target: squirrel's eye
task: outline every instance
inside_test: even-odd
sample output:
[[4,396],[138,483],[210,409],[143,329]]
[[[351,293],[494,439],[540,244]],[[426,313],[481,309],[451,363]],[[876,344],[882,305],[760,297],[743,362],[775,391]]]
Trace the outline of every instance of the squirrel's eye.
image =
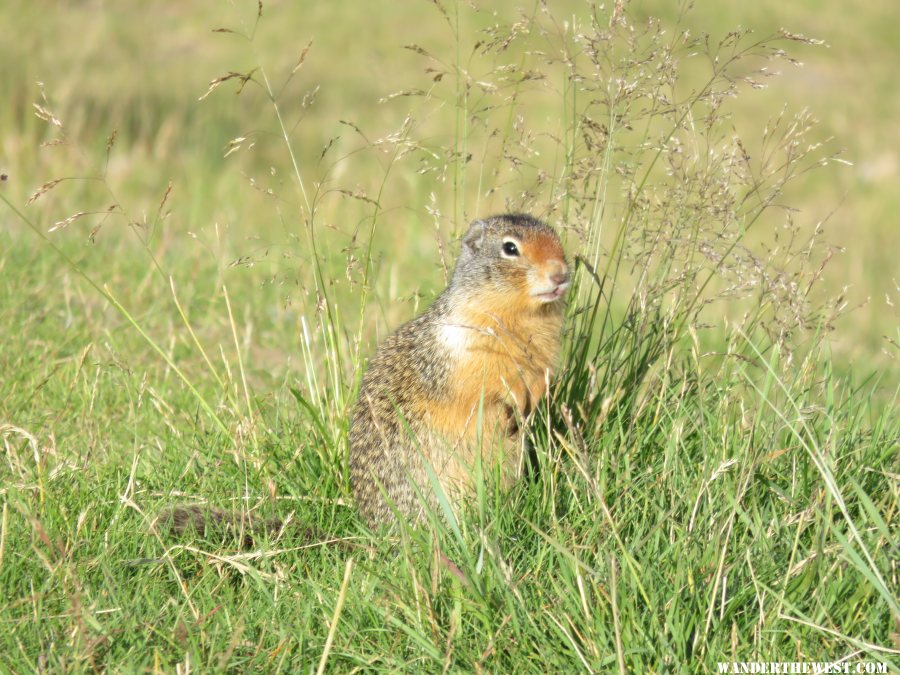
[[511,241],[505,241],[502,246],[502,252],[507,256],[514,257],[519,255],[519,251],[515,243]]

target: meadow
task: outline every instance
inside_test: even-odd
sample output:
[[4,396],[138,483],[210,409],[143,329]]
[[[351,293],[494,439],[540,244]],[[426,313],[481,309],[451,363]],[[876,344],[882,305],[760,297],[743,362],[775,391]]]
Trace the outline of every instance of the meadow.
[[[837,1],[784,3],[554,2],[360,4],[350,3],[68,3],[45,7],[15,0],[0,7],[0,175],[0,503],[0,667],[8,672],[154,671],[717,672],[719,662],[844,661],[900,666],[900,554],[896,516],[900,503],[900,323],[895,238],[900,163],[897,10],[889,0],[848,8]],[[423,309],[447,282],[461,233],[473,218],[506,211],[527,211],[559,227],[576,270],[560,372],[533,425],[537,469],[510,492],[499,491],[489,477],[465,512],[441,511],[417,526],[370,532],[355,513],[347,477],[347,420],[367,359],[388,332]],[[173,536],[156,518],[177,504],[200,504],[288,525],[245,546],[239,535]]]

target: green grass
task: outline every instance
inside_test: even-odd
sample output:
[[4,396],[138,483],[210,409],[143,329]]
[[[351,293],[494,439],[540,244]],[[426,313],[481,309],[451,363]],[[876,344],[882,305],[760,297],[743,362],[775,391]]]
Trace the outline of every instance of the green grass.
[[[719,661],[874,661],[900,667],[897,511],[900,507],[896,292],[889,246],[897,169],[892,163],[897,46],[883,30],[890,4],[817,12],[815,3],[765,3],[749,11],[702,6],[679,17],[669,3],[642,2],[630,7],[635,43],[621,26],[592,62],[567,25],[591,35],[587,6],[502,8],[497,17],[447,3],[446,15],[428,3],[371,14],[267,4],[251,40],[210,28],[254,32],[254,3],[219,10],[66,7],[47,16],[26,2],[0,10],[1,82],[15,104],[5,107],[0,247],[0,589],[0,666],[11,671],[331,670],[711,672]],[[417,312],[443,286],[457,235],[471,218],[509,208],[525,208],[563,227],[569,251],[581,257],[559,382],[535,424],[539,472],[504,494],[488,479],[465,513],[389,532],[369,532],[355,513],[346,477],[347,417],[366,358],[388,331]],[[832,48],[777,42],[808,65],[756,91],[739,83],[720,108],[701,91],[710,66],[674,42],[676,24],[718,39],[740,22],[764,36],[780,27],[827,39]],[[314,536],[270,535],[247,549],[226,537],[176,537],[153,524],[163,509],[185,502],[285,518]],[[710,82],[723,89],[773,56],[759,49]],[[809,166],[845,145],[856,168],[831,164],[781,184],[789,169]],[[232,79],[198,102],[214,77],[261,67],[239,97]],[[806,103],[822,121],[803,136],[790,131],[790,116]],[[612,73],[639,84],[631,95],[605,99]],[[741,136],[751,159],[729,160],[733,133]],[[59,117],[62,128],[33,117],[32,101]],[[643,16],[661,17],[666,32],[644,29]],[[98,211],[51,231],[52,226],[79,211]],[[65,180],[25,206],[39,185]],[[310,37],[315,40],[301,67],[288,78]],[[807,155],[804,149],[832,135],[838,139]],[[556,58],[567,48],[578,77]],[[840,206],[811,243],[816,222]],[[679,67],[654,69],[671,51]],[[848,248],[826,264],[830,245]],[[595,9],[603,32],[611,11]],[[772,125],[787,100],[786,124]]]

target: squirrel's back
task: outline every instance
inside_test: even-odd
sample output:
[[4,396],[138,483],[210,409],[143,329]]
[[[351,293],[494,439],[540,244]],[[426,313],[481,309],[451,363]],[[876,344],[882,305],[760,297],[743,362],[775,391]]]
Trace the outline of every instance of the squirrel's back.
[[404,517],[417,519],[423,502],[434,504],[434,490],[425,467],[430,466],[445,495],[456,501],[472,491],[472,471],[479,457],[485,467],[500,465],[505,483],[511,483],[520,473],[523,452],[521,425],[530,416],[539,398],[545,393],[557,359],[563,316],[562,298],[569,283],[569,274],[560,240],[553,228],[529,216],[512,214],[475,221],[462,239],[462,249],[449,286],[423,314],[402,326],[382,343],[365,373],[351,421],[350,438],[351,483],[361,513],[373,525],[394,519],[390,504]]

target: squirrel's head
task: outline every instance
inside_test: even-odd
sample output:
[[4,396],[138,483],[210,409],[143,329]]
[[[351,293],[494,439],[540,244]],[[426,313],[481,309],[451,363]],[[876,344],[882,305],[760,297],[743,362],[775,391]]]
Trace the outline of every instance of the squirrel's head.
[[521,214],[507,214],[474,221],[463,238],[460,256],[454,274],[454,283],[471,288],[475,284],[485,285],[484,291],[510,295],[510,300],[524,301],[536,307],[559,302],[570,284],[570,273],[559,236],[550,226],[530,216]]

